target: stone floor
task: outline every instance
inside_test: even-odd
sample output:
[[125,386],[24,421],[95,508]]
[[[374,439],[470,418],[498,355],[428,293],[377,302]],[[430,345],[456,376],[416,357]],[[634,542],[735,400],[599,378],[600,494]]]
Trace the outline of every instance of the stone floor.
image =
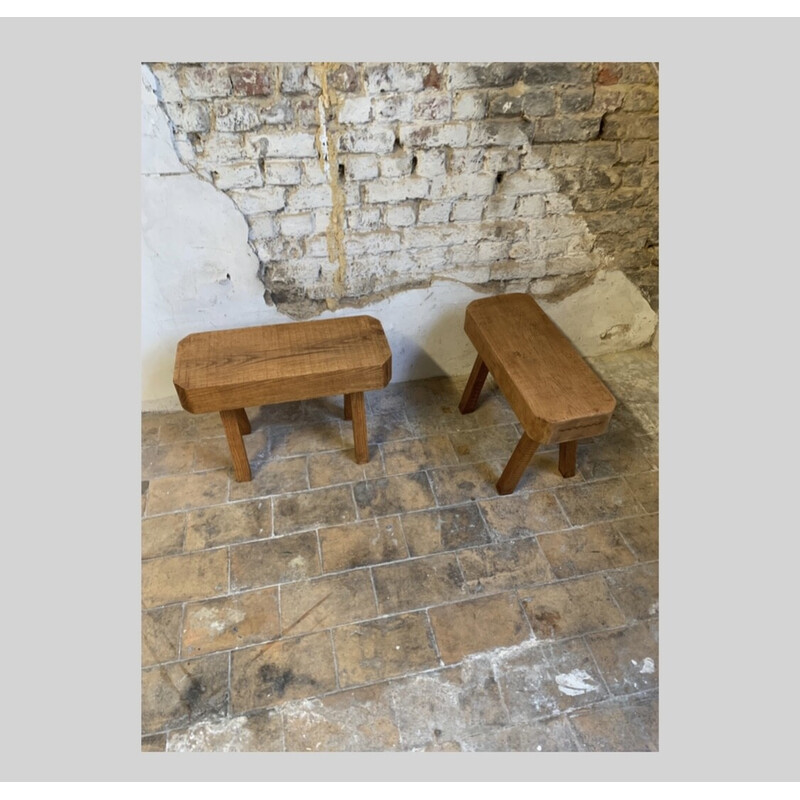
[[253,432],[245,439],[254,475],[250,483],[236,483],[218,414],[154,413],[142,415],[142,750],[148,751],[657,751],[658,740],[658,356],[648,349],[590,359],[619,402],[607,434],[578,445],[578,475],[564,480],[557,471],[558,446],[538,451],[514,494],[500,497],[493,486],[522,431],[490,377],[475,413],[462,417],[456,408],[466,376],[397,384],[367,395],[370,463],[354,463],[350,422],[343,421],[341,397],[248,410]]

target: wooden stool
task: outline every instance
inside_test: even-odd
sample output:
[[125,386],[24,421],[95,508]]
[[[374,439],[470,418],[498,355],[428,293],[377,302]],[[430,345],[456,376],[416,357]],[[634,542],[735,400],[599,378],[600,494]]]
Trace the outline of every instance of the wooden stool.
[[352,419],[356,463],[366,463],[369,459],[365,408],[363,391],[386,387],[391,378],[391,352],[380,322],[371,316],[357,316],[190,334],[177,344],[173,381],[182,407],[192,413],[219,412],[231,452],[236,481],[251,481],[251,473],[242,435],[250,433],[250,425],[244,407],[264,405],[344,394],[344,419]]
[[487,374],[491,373],[525,431],[497,483],[498,494],[509,494],[514,490],[539,445],[559,443],[559,471],[563,477],[573,477],[576,471],[577,440],[605,433],[616,403],[615,399],[567,338],[529,295],[514,293],[475,300],[466,307],[465,330],[478,353],[459,405],[462,414],[474,411]]

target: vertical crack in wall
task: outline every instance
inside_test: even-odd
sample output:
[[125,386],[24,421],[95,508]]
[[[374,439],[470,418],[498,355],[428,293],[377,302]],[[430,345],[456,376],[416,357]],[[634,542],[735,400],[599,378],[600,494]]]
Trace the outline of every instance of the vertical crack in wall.
[[335,137],[328,137],[328,122],[335,119],[337,100],[336,92],[328,85],[327,76],[331,64],[311,65],[320,80],[321,93],[318,99],[317,112],[319,125],[316,137],[316,144],[322,168],[331,190],[332,205],[329,224],[326,233],[329,262],[339,264],[333,276],[333,285],[336,296],[329,299],[328,304],[335,306],[338,299],[343,293],[347,269],[344,241],[345,197],[344,189],[340,182],[338,163],[338,152]]

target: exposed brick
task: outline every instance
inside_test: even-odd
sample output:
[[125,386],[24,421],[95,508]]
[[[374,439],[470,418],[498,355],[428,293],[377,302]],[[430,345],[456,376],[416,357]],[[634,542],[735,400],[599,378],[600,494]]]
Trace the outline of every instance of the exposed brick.
[[368,94],[378,94],[382,92],[416,92],[423,89],[425,80],[429,73],[429,66],[422,64],[394,64],[372,65],[365,69],[366,90]]
[[414,104],[413,95],[398,93],[388,95],[382,94],[371,99],[372,113],[372,118],[379,122],[410,121],[414,119]]
[[404,146],[429,148],[446,146],[453,147],[464,147],[467,143],[468,128],[464,123],[449,123],[442,124],[432,123],[417,125],[400,125],[399,130],[400,143]]
[[395,143],[395,134],[392,128],[373,128],[366,131],[348,131],[341,134],[339,138],[338,147],[341,152],[360,153],[370,153],[385,154],[393,151]]
[[487,94],[482,91],[468,91],[464,92],[457,92],[454,98],[452,112],[453,119],[460,120],[472,120],[481,119],[485,116],[487,104]]
[[387,225],[394,227],[407,227],[416,223],[416,208],[412,205],[408,204],[406,205],[399,205],[389,206],[386,208],[385,217]]
[[592,86],[586,87],[564,89],[561,95],[561,110],[565,113],[578,113],[590,110],[592,108],[594,97],[594,91]]
[[211,98],[228,96],[232,90],[231,81],[225,66],[211,65],[209,66],[185,66],[179,69],[178,78],[182,91],[185,97],[198,100]]
[[341,64],[334,68],[327,71],[327,78],[328,86],[338,92],[349,93],[355,92],[361,90],[361,79],[358,71],[353,65],[347,64]]
[[311,157],[317,154],[316,149],[315,138],[312,134],[302,133],[277,133],[264,136],[262,141],[263,155],[269,157],[285,158],[290,157]]
[[298,186],[290,191],[286,204],[287,211],[293,212],[311,209],[331,207],[333,204],[331,187],[325,183],[313,186]]
[[522,98],[522,113],[524,117],[530,120],[541,116],[547,116],[551,115],[555,112],[556,98],[555,90],[551,88],[540,88],[536,90],[529,90]]
[[356,97],[354,98],[349,98],[342,103],[339,112],[339,122],[343,124],[362,124],[370,121],[372,107],[370,99],[366,97]]
[[219,103],[215,110],[215,127],[217,131],[232,132],[238,132],[251,130],[260,126],[261,122],[261,113],[258,107],[241,103]]
[[230,69],[230,76],[233,94],[237,95],[256,96],[270,95],[273,90],[274,84],[273,69],[260,66],[243,66],[233,65]]
[[314,220],[311,214],[306,213],[304,214],[282,214],[279,218],[280,231],[281,235],[291,237],[297,237],[311,235],[314,231]]
[[459,89],[494,86],[498,87],[511,86],[524,77],[526,72],[526,65],[522,63],[500,62],[499,63],[479,64],[457,63],[450,65],[451,89]]
[[411,199],[427,197],[429,189],[429,180],[420,177],[411,176],[394,180],[382,178],[365,184],[365,199],[368,203],[391,202],[399,202]]
[[345,175],[348,180],[369,180],[378,177],[378,159],[376,155],[372,154],[355,154],[347,157],[345,161]]
[[271,159],[265,161],[264,174],[266,184],[285,185],[295,185],[301,182],[303,172],[300,163],[295,160],[288,160],[284,161]]
[[575,117],[565,117],[543,118],[537,119],[535,125],[535,141],[540,142],[585,141],[597,138],[600,132],[600,126],[601,118],[593,116],[577,116]]
[[571,85],[587,83],[591,81],[591,66],[575,63],[534,63],[525,65],[524,76],[524,82],[530,84],[562,84]]
[[184,133],[195,132],[206,132],[210,130],[210,116],[208,108],[203,104],[196,102],[186,102],[184,103],[167,103],[167,110],[170,117],[175,125]]
[[558,190],[556,179],[549,170],[519,170],[507,176],[500,186],[499,193],[522,195],[554,191]]
[[220,189],[241,189],[262,187],[263,183],[262,176],[257,164],[244,163],[233,165],[219,165],[211,172],[215,185]]
[[319,77],[316,74],[311,66],[303,64],[285,64],[281,66],[282,77],[280,85],[280,90],[282,94],[295,94],[306,93],[315,96],[319,94],[321,90]]
[[472,123],[470,127],[468,142],[470,146],[484,146],[489,145],[508,146],[527,145],[532,141],[533,127],[532,123],[525,121],[483,121]]
[[244,215],[252,215],[281,210],[285,205],[286,199],[286,189],[277,187],[265,187],[265,188],[246,191],[231,191],[230,197]]
[[418,120],[447,120],[451,118],[452,114],[452,99],[450,93],[426,91],[413,96],[413,119]]
[[413,163],[413,155],[404,151],[399,151],[379,159],[379,169],[381,177],[388,178],[403,177],[411,174]]
[[658,139],[658,117],[646,114],[620,112],[606,115],[601,136],[605,139]]

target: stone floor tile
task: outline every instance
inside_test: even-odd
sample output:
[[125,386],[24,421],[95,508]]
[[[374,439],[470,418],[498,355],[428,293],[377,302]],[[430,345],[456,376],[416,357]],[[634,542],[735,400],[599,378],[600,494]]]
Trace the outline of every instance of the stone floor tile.
[[142,477],[149,480],[153,478],[190,472],[193,468],[195,459],[195,444],[190,442],[177,442],[171,444],[147,447],[142,449]]
[[368,570],[361,569],[335,575],[299,581],[280,587],[280,611],[282,632],[284,636],[311,632],[376,617],[377,608],[373,588]]
[[333,634],[340,687],[344,689],[364,684],[372,683],[436,667],[439,663],[433,645],[426,617],[422,612],[387,617],[334,629]]
[[179,513],[144,519],[141,523],[142,539],[142,559],[175,554],[182,552],[185,538],[187,517],[185,513]]
[[510,457],[520,438],[516,426],[512,423],[480,429],[472,429],[464,431],[454,431],[449,434],[450,440],[460,463],[467,463],[502,460],[506,460]]
[[621,536],[636,555],[638,560],[644,562],[657,560],[659,555],[659,542],[658,537],[659,519],[657,514],[635,517],[618,520],[613,523],[614,530]]
[[[161,414],[158,435],[158,445],[164,445],[193,441],[197,436],[197,428],[198,416],[182,411]],[[217,420],[219,421],[219,415],[215,415]]]
[[267,538],[272,535],[272,511],[270,498],[259,500],[238,502],[190,511],[186,515],[186,525],[185,548],[186,552],[216,547],[222,545],[257,539]]
[[370,477],[379,476],[383,473],[380,452],[377,446],[372,446],[369,453],[370,461],[364,465],[355,463],[353,450],[343,450],[312,454],[308,456],[308,468],[309,482],[312,489],[366,480],[368,471]]
[[438,505],[443,506],[456,505],[482,498],[497,497],[496,483],[502,473],[503,465],[480,462],[479,463],[429,470],[429,475],[434,494]]
[[602,673],[604,679],[611,692],[616,695],[645,691],[658,687],[658,644],[645,624],[641,623],[623,629],[598,631],[586,637],[587,642]]
[[540,720],[546,720],[560,713],[564,697],[556,680],[558,673],[547,661],[545,648],[535,642],[527,641],[516,647],[501,651],[496,667],[500,687],[504,702],[508,710],[509,719],[512,726],[529,726]]
[[644,455],[641,438],[627,432],[615,436],[608,434],[597,437],[596,441],[579,444],[576,461],[577,467],[584,479],[588,481],[648,471],[651,469],[650,463]]
[[445,664],[456,663],[467,655],[494,648],[515,645],[530,637],[531,630],[515,594],[510,592],[450,604],[429,609],[429,614],[440,655]]
[[485,731],[468,739],[464,744],[464,751],[472,752],[577,752],[579,748],[572,730],[566,718],[556,716],[555,718],[535,720],[521,724]]
[[535,538],[529,538],[468,549],[458,553],[457,558],[462,570],[468,591],[472,594],[490,593],[531,586],[552,581],[554,576],[549,564]]
[[[558,470],[558,460],[559,456],[558,445],[537,450],[526,469],[523,473],[514,491],[515,494],[522,494],[532,491],[536,491],[574,485],[583,482],[583,477],[579,470],[572,478],[564,478]],[[578,448],[579,453],[584,444],[579,443]],[[513,449],[507,454],[510,459]]]
[[282,709],[285,732],[285,748],[287,752],[390,752],[400,750],[400,737],[387,696],[385,683],[331,694],[324,697],[286,704]]
[[410,555],[419,556],[483,544],[489,542],[489,535],[480,512],[474,502],[462,505],[410,513],[402,515],[402,525]]
[[246,412],[250,421],[252,431],[267,429],[273,426],[301,423],[307,418],[307,410],[304,401],[293,401],[283,403],[247,408]]
[[342,450],[345,446],[338,420],[314,421],[299,425],[278,425],[270,427],[270,457],[274,459],[330,450]]
[[228,655],[223,653],[206,657],[146,668],[142,672],[142,734],[150,734],[186,725],[210,714],[220,714],[226,711],[228,692]]
[[278,609],[278,588],[270,588],[240,593],[197,603],[186,604],[181,637],[181,655],[185,658],[261,643],[277,638],[280,634],[280,621]]
[[552,688],[558,710],[563,713],[598,703],[610,697],[602,675],[584,638],[577,637],[571,639],[552,642],[542,642],[541,647],[552,673]]
[[253,709],[273,707],[283,702],[325,694],[337,688],[330,634],[326,631],[287,639],[281,639],[266,644],[234,651],[231,655],[231,704],[234,713],[241,713]]
[[313,577],[320,574],[319,548],[316,532],[310,531],[302,533],[233,546],[230,549],[231,590],[237,591],[256,588]]
[[562,530],[570,526],[553,492],[546,491],[527,493],[515,493],[483,500],[478,503],[491,534],[498,540],[530,536],[541,532]]
[[230,501],[246,499],[259,498],[309,489],[307,466],[307,460],[305,456],[250,462],[252,479],[248,482],[240,482],[230,479]]
[[149,484],[146,515],[148,516],[207,506],[225,502],[228,498],[229,477],[226,469],[203,473],[160,477],[150,480]]
[[166,748],[167,752],[268,752],[283,751],[284,747],[283,727],[281,714],[274,710],[266,710],[232,717],[220,717],[205,719],[183,729],[170,731],[168,735]]
[[142,612],[141,633],[142,666],[151,666],[158,663],[177,660],[180,654],[180,631],[182,612],[181,605],[173,605],[148,611]]
[[158,434],[163,414],[150,412],[143,412],[141,416],[141,445],[143,449],[158,445]]
[[409,611],[463,598],[467,594],[464,580],[455,555],[447,553],[429,556],[372,568],[379,613],[386,614]]
[[150,608],[168,604],[210,598],[228,592],[228,560],[225,548],[183,555],[161,557],[144,561],[141,568],[142,586],[142,603],[145,608]]
[[[223,434],[222,436],[200,439],[193,444],[194,456],[193,471],[198,472],[217,469],[227,469],[233,477],[232,459],[227,440]],[[247,436],[243,438],[246,443],[246,450],[248,445],[252,448],[254,444],[252,436]]]
[[436,505],[426,471],[404,475],[398,475],[361,482],[354,485],[353,492],[358,509],[359,518],[363,519],[374,516],[379,517],[429,508]]
[[[407,439],[416,435],[416,431],[411,425],[403,412],[373,413],[367,411],[367,437],[371,452],[374,447],[390,441]],[[352,449],[354,441],[353,436],[352,422],[343,420],[339,423],[343,442],[347,447]]]
[[582,750],[589,752],[658,752],[658,700],[652,696],[646,696],[633,702],[629,701],[624,703],[618,700],[611,700],[604,704],[587,709],[580,710],[570,715],[569,719],[580,741]]
[[656,471],[649,471],[625,476],[626,481],[631,488],[636,498],[645,510],[649,513],[654,513],[658,511],[659,507],[659,473]]
[[385,442],[381,447],[386,475],[392,475],[417,472],[422,470],[455,464],[458,459],[450,441],[447,436],[439,434],[417,438]]
[[275,496],[273,500],[273,527],[275,535],[283,535],[311,528],[334,526],[354,521],[356,517],[356,509],[353,497],[353,490],[350,484]]
[[590,573],[625,567],[635,563],[636,559],[623,538],[615,531],[612,523],[603,523],[559,532],[540,534],[537,538],[557,578],[569,578]]
[[593,575],[538,587],[520,594],[523,607],[529,619],[536,638],[542,640],[565,638],[599,630],[618,627],[625,624],[625,617],[617,606],[601,576]]
[[408,554],[399,515],[351,523],[346,525],[320,529],[319,534],[323,572],[333,572],[404,559]]
[[613,597],[624,614],[629,623],[639,620],[645,620],[658,615],[659,605],[658,564],[650,563],[610,573],[605,576]]
[[458,751],[464,749],[461,743],[476,732],[501,727],[509,722],[493,672],[491,660],[482,655],[474,658],[467,658],[462,664],[394,680],[389,684],[388,693],[391,699],[404,750],[427,751],[451,749]]
[[581,526],[628,516],[639,516],[644,511],[624,478],[610,478],[588,483],[574,485],[555,490],[558,499],[572,525]]
[[166,748],[166,734],[154,734],[141,737],[141,752],[165,752]]

